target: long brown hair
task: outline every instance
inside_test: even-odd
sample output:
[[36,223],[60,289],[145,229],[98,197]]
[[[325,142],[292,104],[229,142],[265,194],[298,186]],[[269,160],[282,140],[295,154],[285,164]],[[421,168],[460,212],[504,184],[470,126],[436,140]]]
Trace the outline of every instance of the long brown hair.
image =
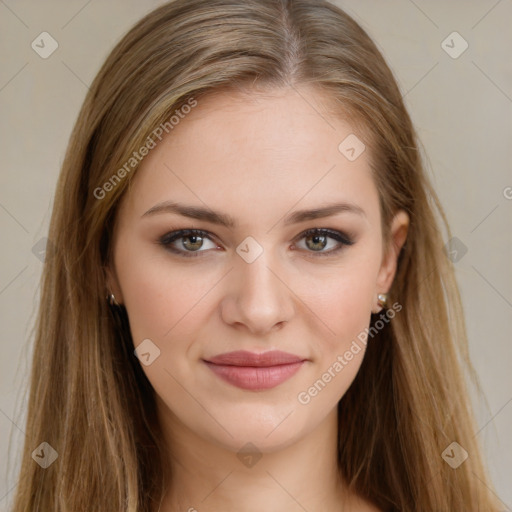
[[[324,0],[175,0],[156,9],[135,25],[111,52],[94,81],[76,121],[57,186],[43,275],[33,357],[26,436],[13,512],[153,511],[160,502],[167,476],[152,387],[135,357],[125,310],[114,316],[107,303],[105,269],[110,257],[110,244],[118,205],[138,168],[129,158],[146,143],[153,132],[183,106],[222,89],[237,89],[313,86],[361,128],[372,154],[372,171],[379,192],[385,241],[393,214],[401,208],[411,216],[407,242],[400,253],[397,274],[389,294],[391,303],[398,301],[404,309],[370,341],[359,374],[339,404],[339,468],[349,487],[387,511],[498,511],[474,435],[476,430],[465,382],[466,373],[479,387],[469,359],[461,303],[452,267],[443,250],[443,231],[449,236],[447,221],[424,169],[416,135],[395,80],[378,49],[361,27],[343,11]],[[34,462],[30,454],[44,440],[59,454],[57,460],[45,470]],[[455,441],[470,455],[459,467],[453,469],[441,455]]]

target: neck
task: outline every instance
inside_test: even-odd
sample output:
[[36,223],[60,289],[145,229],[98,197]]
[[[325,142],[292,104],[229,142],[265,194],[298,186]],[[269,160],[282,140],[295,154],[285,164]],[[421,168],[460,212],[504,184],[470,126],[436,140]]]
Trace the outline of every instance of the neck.
[[244,512],[254,512],[264,510],[270,512],[303,512],[307,510],[339,511],[348,509],[348,496],[342,483],[337,466],[337,433],[338,425],[336,409],[332,411],[316,429],[298,441],[285,447],[261,452],[255,447],[242,450],[230,449],[203,438],[188,429],[166,407],[159,407],[159,415],[168,448],[171,480],[159,512],[210,512],[222,510]]

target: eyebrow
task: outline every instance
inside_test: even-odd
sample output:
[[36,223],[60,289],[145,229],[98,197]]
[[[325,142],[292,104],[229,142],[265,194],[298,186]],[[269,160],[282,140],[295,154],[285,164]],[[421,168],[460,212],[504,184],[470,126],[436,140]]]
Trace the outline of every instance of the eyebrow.
[[[238,226],[237,221],[230,215],[207,208],[183,204],[170,201],[165,201],[155,205],[144,213],[141,217],[151,216],[157,214],[168,213],[172,213],[199,220],[205,221],[232,229]],[[340,213],[351,213],[366,217],[365,211],[360,207],[351,203],[343,202],[341,203],[331,203],[325,206],[309,209],[295,211],[285,217],[284,221],[284,225],[289,225],[316,219],[327,217]]]

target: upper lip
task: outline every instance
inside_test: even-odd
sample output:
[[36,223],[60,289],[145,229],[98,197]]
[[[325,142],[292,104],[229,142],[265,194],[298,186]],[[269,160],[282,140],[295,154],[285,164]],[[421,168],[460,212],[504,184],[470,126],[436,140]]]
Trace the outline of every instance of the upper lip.
[[296,363],[306,360],[296,355],[277,350],[273,350],[262,353],[255,353],[247,351],[235,351],[222,354],[212,357],[206,360],[208,362],[219,365],[221,365],[255,367],[266,367]]

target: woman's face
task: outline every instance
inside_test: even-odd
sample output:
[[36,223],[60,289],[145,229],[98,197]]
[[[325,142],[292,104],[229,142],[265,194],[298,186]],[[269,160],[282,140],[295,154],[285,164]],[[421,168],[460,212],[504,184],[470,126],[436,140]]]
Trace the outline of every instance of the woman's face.
[[[384,255],[378,194],[370,173],[369,150],[364,150],[349,124],[324,112],[316,91],[287,89],[267,95],[253,95],[251,99],[230,93],[204,98],[143,160],[129,190],[123,198],[115,230],[113,267],[108,280],[116,299],[127,307],[133,341],[143,368],[156,393],[160,413],[173,428],[235,450],[250,441],[262,451],[271,451],[300,440],[336,412],[336,406],[358,372],[365,352],[364,335],[372,310],[378,311],[377,294],[388,291],[394,275],[397,255],[406,235],[407,217],[403,212],[396,216],[391,229],[397,248]],[[187,234],[179,230],[198,230]]]

